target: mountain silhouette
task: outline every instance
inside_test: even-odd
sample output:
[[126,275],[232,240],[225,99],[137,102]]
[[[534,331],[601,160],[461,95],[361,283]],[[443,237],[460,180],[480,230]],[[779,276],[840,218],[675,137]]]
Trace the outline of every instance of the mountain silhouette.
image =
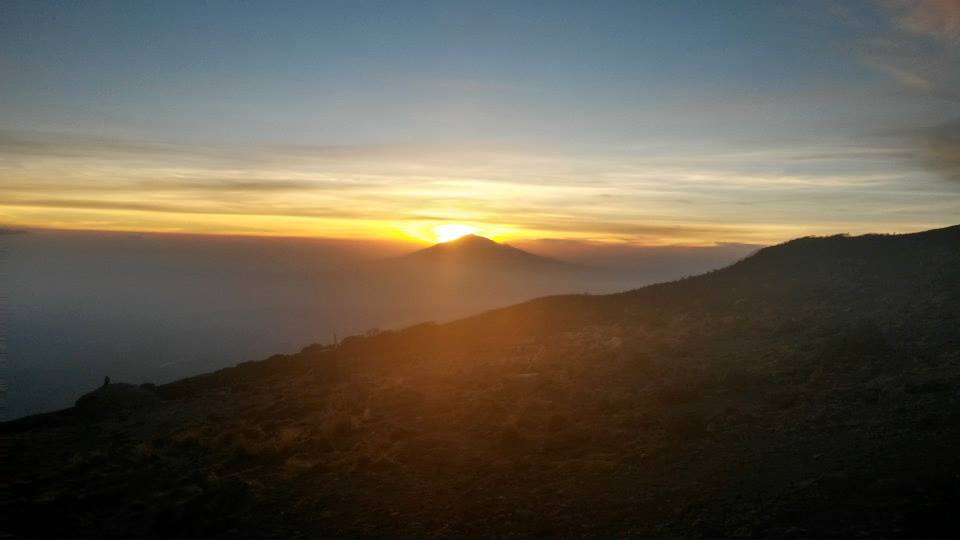
[[596,271],[597,269],[577,265],[537,255],[472,233],[451,241],[437,244],[394,259],[390,262],[399,266],[412,266],[418,269],[431,266],[441,268],[448,268],[452,266],[460,266],[488,271],[530,271],[540,273],[572,273]]
[[607,292],[624,289],[642,282],[637,278],[603,269],[574,264],[538,255],[476,235],[467,235],[455,240],[430,246],[401,256],[374,262],[343,274],[341,290],[348,292],[341,301],[344,311],[352,311],[370,321],[371,326],[380,326],[380,320],[400,320],[408,324],[426,320],[445,320],[541,296],[566,293]]
[[[540,298],[449,322],[360,335],[160,386],[144,385],[135,401],[108,400],[109,385],[81,399],[73,409],[0,424],[9,452],[0,471],[11,487],[1,502],[12,536],[88,536],[529,537],[954,537],[958,535],[960,406],[960,226],[912,234],[803,238],[765,249],[729,267],[689,278],[608,295],[568,295]],[[431,263],[453,257],[530,260],[527,255],[479,238],[430,248],[403,259]]]

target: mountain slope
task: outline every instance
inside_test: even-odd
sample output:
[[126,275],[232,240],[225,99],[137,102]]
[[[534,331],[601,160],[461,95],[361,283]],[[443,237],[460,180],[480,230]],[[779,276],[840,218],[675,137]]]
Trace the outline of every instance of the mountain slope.
[[2,467],[11,487],[1,506],[14,534],[441,537],[456,536],[822,537],[826,536],[955,537],[958,533],[960,407],[960,226],[910,235],[807,238],[768,248],[730,267],[696,277],[607,296],[574,295],[544,298],[447,323],[346,339],[337,346],[312,345],[296,355],[278,356],[151,389],[161,400],[83,401],[103,404],[4,424],[4,440],[11,450]]

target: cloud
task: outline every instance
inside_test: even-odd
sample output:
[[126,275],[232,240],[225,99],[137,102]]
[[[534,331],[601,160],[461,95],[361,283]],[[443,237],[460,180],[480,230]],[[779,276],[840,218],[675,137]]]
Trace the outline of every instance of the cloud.
[[[423,141],[398,144],[193,145],[0,130],[0,208],[15,224],[84,226],[99,218],[140,229],[312,234],[316,231],[346,236],[401,235],[446,222],[468,223],[506,238],[545,236],[644,243],[702,245],[725,239],[760,244],[800,235],[831,232],[837,227],[823,220],[850,220],[851,208],[873,220],[871,208],[898,195],[896,164],[903,160],[900,148],[854,145],[842,140],[821,141],[814,145],[730,147],[631,146],[591,153],[559,148]],[[873,200],[861,201],[868,185]],[[812,229],[811,221],[827,224]],[[913,222],[915,213],[901,218]]]
[[[0,158],[26,163],[38,160],[75,160],[146,164],[165,167],[187,164],[192,167],[248,169],[265,166],[291,169],[309,164],[322,164],[329,167],[351,165],[359,161],[370,164],[393,166],[416,157],[422,162],[437,162],[462,155],[466,146],[449,143],[427,144],[322,144],[278,145],[259,144],[229,145],[115,138],[84,134],[72,134],[0,129]],[[497,151],[490,147],[489,152]]]
[[137,187],[149,190],[172,190],[188,192],[247,192],[261,194],[267,192],[287,192],[308,191],[322,189],[345,189],[376,186],[374,182],[347,182],[331,180],[303,179],[239,178],[235,179],[217,178],[201,178],[197,179],[153,180],[138,182]]
[[73,134],[0,129],[0,158],[100,159],[113,160],[148,160],[166,164],[175,162],[204,160],[215,166],[234,164],[248,167],[252,164],[289,164],[320,163],[329,165],[341,163],[351,164],[360,161],[392,165],[403,162],[446,163],[471,157],[480,160],[501,160],[525,155],[516,148],[485,142],[428,141],[419,143],[307,144],[260,144],[230,145],[116,138],[84,134]]
[[960,120],[949,122],[918,131],[918,135],[925,151],[924,156],[928,165],[932,169],[951,181],[960,182]]
[[354,218],[358,217],[356,212],[330,207],[313,207],[292,209],[282,208],[274,208],[263,206],[256,208],[251,207],[233,208],[222,206],[194,208],[182,205],[158,203],[148,203],[133,201],[112,201],[81,199],[43,199],[21,198],[2,202],[4,206],[72,209],[87,210],[111,210],[181,214],[268,216],[320,218]]
[[6,130],[0,130],[0,156],[12,157],[73,158],[88,158],[111,159],[137,157],[168,158],[172,156],[187,157],[223,157],[228,152],[207,146],[188,145],[164,142],[117,139],[97,136]]
[[960,3],[956,0],[900,0],[889,4],[896,13],[897,22],[903,29],[918,34],[928,36],[943,42],[954,45],[960,45]]
[[960,103],[960,47],[932,43],[901,33],[899,36],[869,39],[862,42],[859,47],[862,60],[868,65],[884,73],[899,83],[901,87],[917,95],[932,97],[955,103]]
[[903,87],[916,93],[960,103],[960,0],[893,0],[880,3],[880,19],[860,42],[858,47],[864,62],[884,72],[900,83]]
[[[948,180],[960,182],[960,75],[960,0],[887,0],[873,3],[877,9],[856,19],[854,26],[861,35],[857,48],[861,58],[866,64],[886,74],[913,98],[932,98],[923,102],[923,109],[913,126],[907,125],[899,131],[903,148],[911,160],[918,161],[929,170]],[[931,111],[948,120],[930,127]],[[873,24],[862,24],[871,19]],[[848,10],[844,15],[850,19]]]

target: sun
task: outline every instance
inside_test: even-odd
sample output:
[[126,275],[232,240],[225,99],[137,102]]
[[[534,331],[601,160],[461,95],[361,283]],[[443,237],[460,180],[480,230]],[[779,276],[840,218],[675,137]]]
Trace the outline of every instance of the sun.
[[442,243],[452,241],[464,236],[478,232],[480,230],[471,226],[460,224],[446,224],[434,227],[432,230],[436,238],[437,242]]

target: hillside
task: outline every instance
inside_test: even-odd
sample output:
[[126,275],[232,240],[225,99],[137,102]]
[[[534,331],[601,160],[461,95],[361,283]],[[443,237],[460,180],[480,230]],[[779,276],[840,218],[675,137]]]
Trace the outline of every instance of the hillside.
[[914,234],[799,239],[766,249],[732,266],[700,276],[617,294],[547,297],[444,324],[347,338],[337,345],[320,345],[157,387],[111,385],[84,397],[75,409],[3,423],[4,531],[15,536],[70,536],[607,537],[611,536],[670,537],[954,537],[960,534],[960,454],[960,226]]

